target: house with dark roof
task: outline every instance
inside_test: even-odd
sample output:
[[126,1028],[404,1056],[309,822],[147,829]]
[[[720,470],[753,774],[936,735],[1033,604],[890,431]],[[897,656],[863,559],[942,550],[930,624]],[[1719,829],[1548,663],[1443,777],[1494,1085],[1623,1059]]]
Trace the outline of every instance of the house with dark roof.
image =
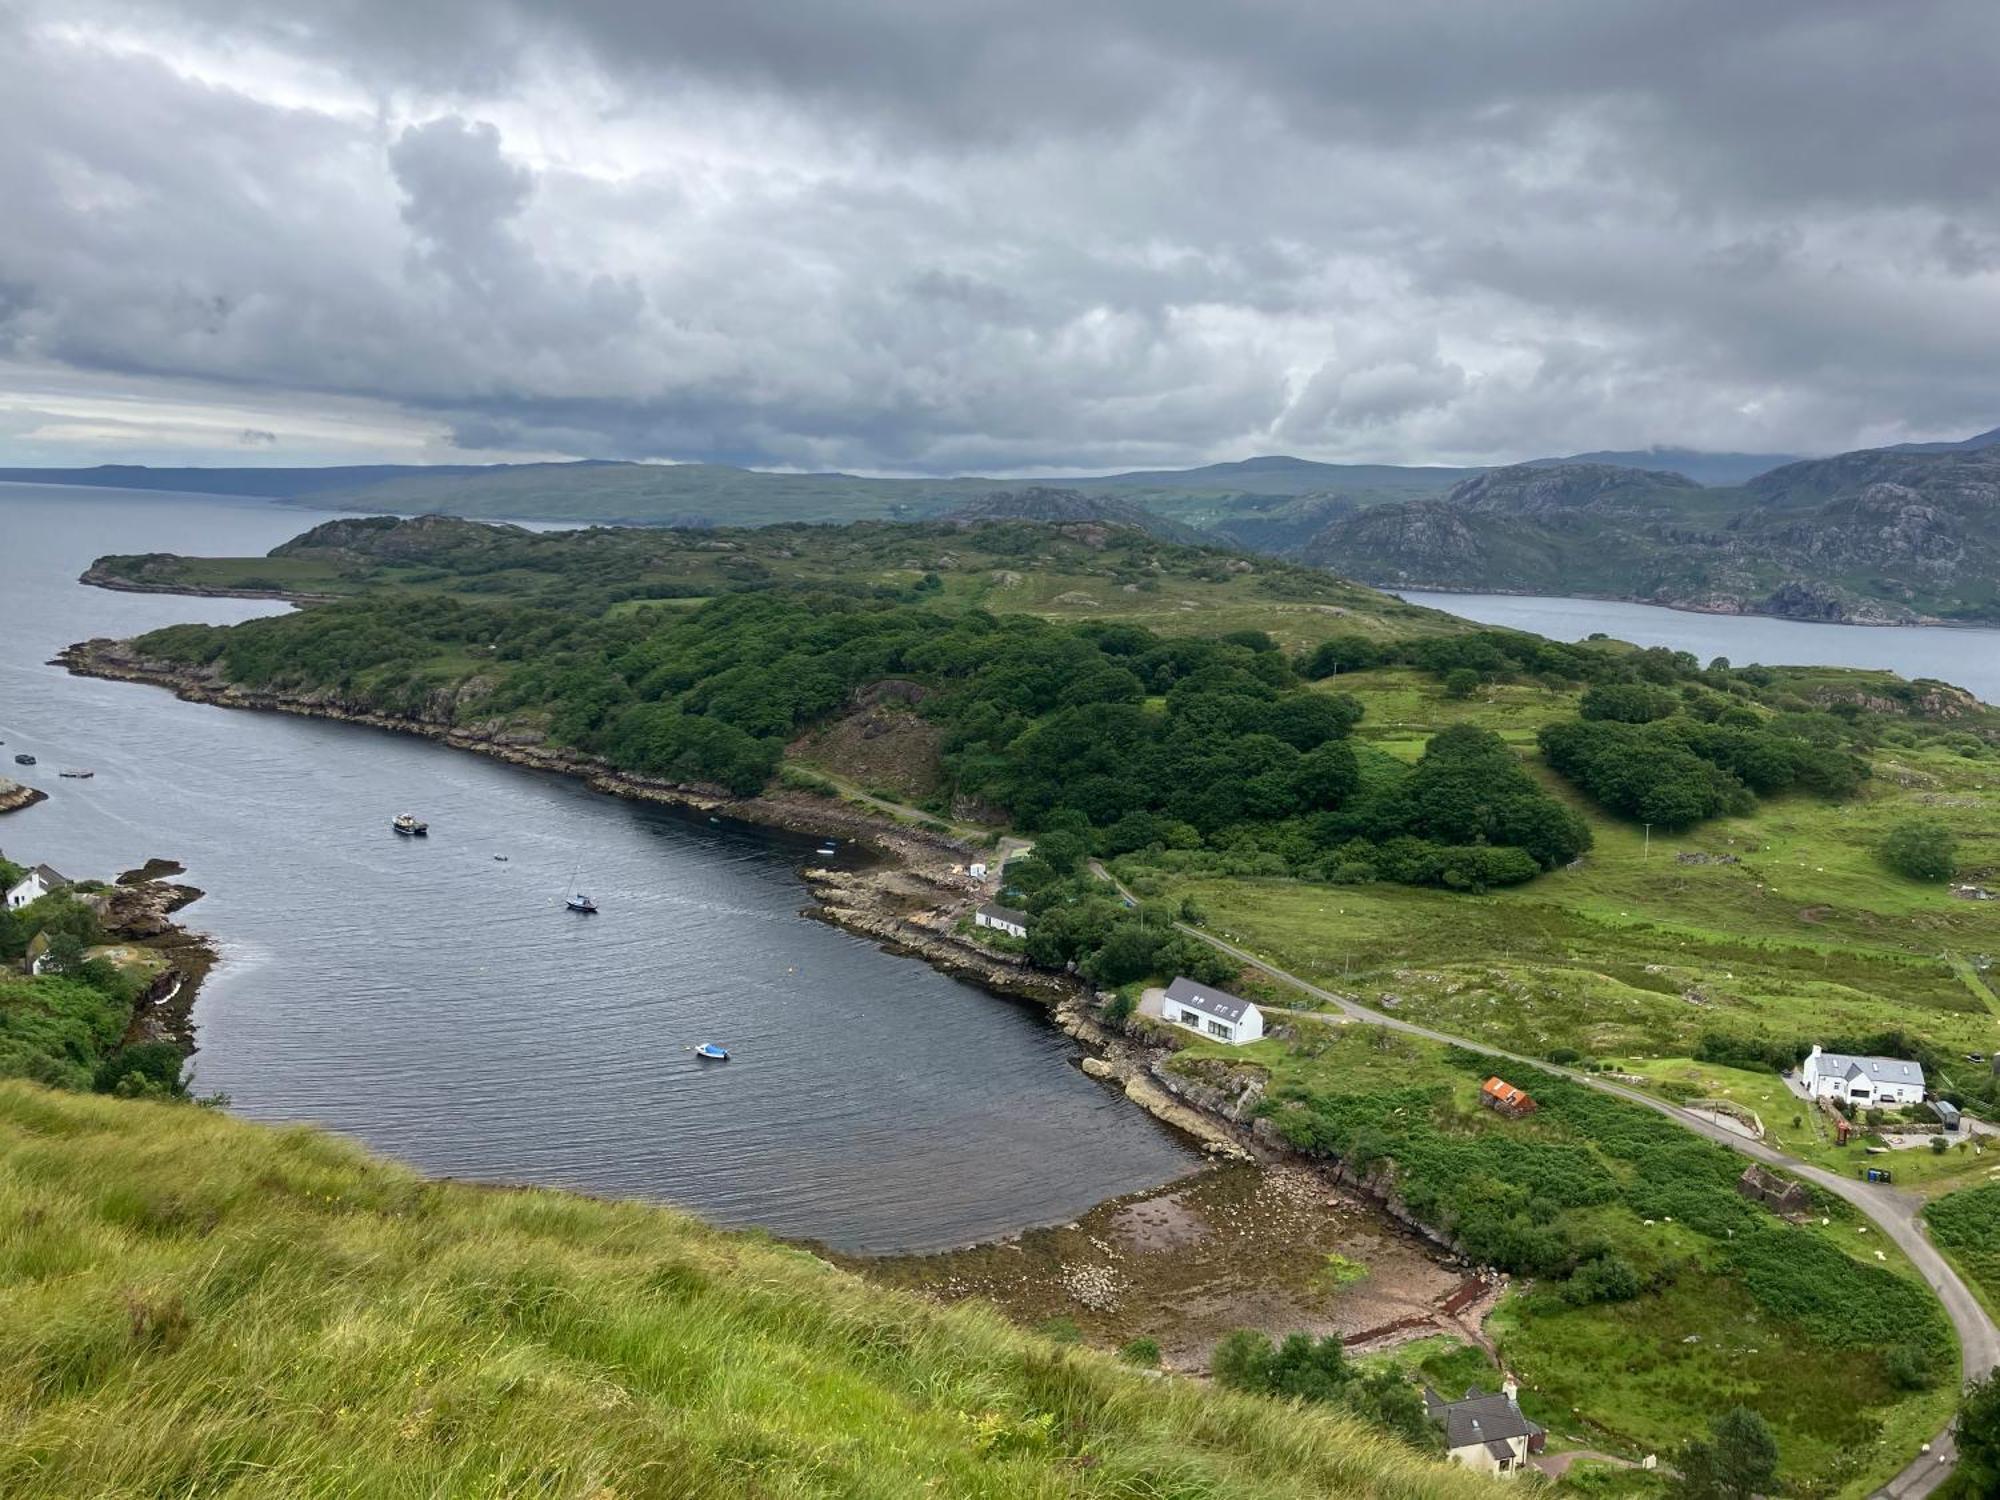
[[1233,1045],[1240,1045],[1260,1039],[1264,1033],[1264,1019],[1256,1004],[1213,987],[1201,985],[1184,976],[1177,976],[1166,989],[1162,1003],[1162,1019],[1189,1028],[1210,1039]]
[[68,880],[46,864],[39,864],[27,870],[19,880],[5,891],[4,904],[7,910],[19,909],[47,894],[71,884]]
[[1462,1400],[1446,1401],[1427,1385],[1422,1393],[1428,1416],[1443,1429],[1447,1455],[1456,1462],[1483,1473],[1511,1477],[1526,1467],[1530,1456],[1543,1452],[1546,1442],[1546,1430],[1523,1415],[1517,1402],[1518,1386],[1509,1376],[1498,1393],[1488,1394],[1473,1386]]
[[1830,1099],[1861,1108],[1922,1103],[1927,1089],[1922,1065],[1913,1061],[1883,1057],[1850,1055],[1825,1052],[1815,1043],[1801,1068],[1801,1084],[1809,1097]]
[[1026,938],[1029,919],[1029,914],[993,903],[988,903],[980,906],[975,913],[975,926],[996,930],[1017,938]]

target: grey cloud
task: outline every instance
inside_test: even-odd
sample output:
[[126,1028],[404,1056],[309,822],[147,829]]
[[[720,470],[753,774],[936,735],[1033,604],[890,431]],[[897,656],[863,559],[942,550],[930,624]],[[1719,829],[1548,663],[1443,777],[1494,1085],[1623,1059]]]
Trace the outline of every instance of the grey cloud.
[[[1334,458],[1487,459],[1658,441],[1795,450],[1837,447],[1911,423],[1926,436],[1996,420],[1985,329],[2000,321],[2000,201],[1983,157],[2000,133],[2000,12],[1983,0],[1890,9],[1864,0],[1554,1],[1506,10],[1426,0],[1385,7],[1270,0],[1246,10],[1180,0],[931,4],[913,0],[763,0],[731,6],[505,0],[248,5],[247,0],[23,0],[0,67],[0,350],[78,370],[387,401],[449,425],[466,447],[934,471],[1194,462],[1287,446]],[[306,82],[215,81],[185,59],[261,47]],[[158,57],[93,44],[92,18],[157,38]],[[360,92],[330,104],[328,77]]]

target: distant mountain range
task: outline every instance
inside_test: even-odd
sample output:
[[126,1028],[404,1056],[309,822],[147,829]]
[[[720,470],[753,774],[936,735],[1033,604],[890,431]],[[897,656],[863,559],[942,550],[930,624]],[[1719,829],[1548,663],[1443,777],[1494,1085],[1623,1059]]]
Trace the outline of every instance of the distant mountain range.
[[1705,452],[1687,449],[1658,447],[1644,450],[1601,451],[1579,454],[1564,458],[1531,460],[1531,467],[1551,467],[1578,464],[1590,464],[1675,473],[1705,485],[1737,485],[1774,468],[1799,461],[1798,455]]
[[1595,464],[1508,467],[1465,480],[1443,496],[1378,506],[1337,518],[1293,552],[1299,559],[1378,586],[1605,596],[1729,613],[1762,613],[1825,621],[1879,622],[2000,620],[2000,444],[1973,448],[1864,451],[1784,465],[1736,487],[1701,487],[1680,474]]
[[962,516],[1137,525],[1171,540],[1208,542],[1300,559],[1375,585],[1613,596],[1706,609],[1866,621],[2000,619],[2000,428],[1953,443],[1907,443],[1819,459],[1668,448],[1594,452],[1491,469],[1323,463],[1280,455],[1189,468],[1019,482],[976,477],[887,478],[607,461],[479,466],[0,469],[0,480],[267,497],[322,509],[697,527]]

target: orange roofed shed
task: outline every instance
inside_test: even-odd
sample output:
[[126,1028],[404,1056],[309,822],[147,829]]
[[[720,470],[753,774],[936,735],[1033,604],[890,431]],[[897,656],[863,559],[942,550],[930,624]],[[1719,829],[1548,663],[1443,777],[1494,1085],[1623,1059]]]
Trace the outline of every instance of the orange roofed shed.
[[1483,1100],[1490,1107],[1510,1116],[1524,1115],[1535,1111],[1537,1106],[1532,1097],[1522,1090],[1497,1076],[1487,1078],[1482,1087]]

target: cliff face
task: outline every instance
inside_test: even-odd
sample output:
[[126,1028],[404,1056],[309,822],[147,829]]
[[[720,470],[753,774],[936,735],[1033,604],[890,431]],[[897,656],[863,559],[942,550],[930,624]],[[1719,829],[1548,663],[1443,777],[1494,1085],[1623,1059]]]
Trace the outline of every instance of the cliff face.
[[1773,614],[1818,621],[1885,623],[2000,620],[2000,447],[1939,453],[1874,450],[1787,465],[1735,489],[1705,489],[1677,475],[1596,465],[1520,466],[1475,476],[1440,499],[1384,506],[1335,520],[1301,548],[1301,559],[1361,580],[1410,587],[1602,595],[1720,612]]

